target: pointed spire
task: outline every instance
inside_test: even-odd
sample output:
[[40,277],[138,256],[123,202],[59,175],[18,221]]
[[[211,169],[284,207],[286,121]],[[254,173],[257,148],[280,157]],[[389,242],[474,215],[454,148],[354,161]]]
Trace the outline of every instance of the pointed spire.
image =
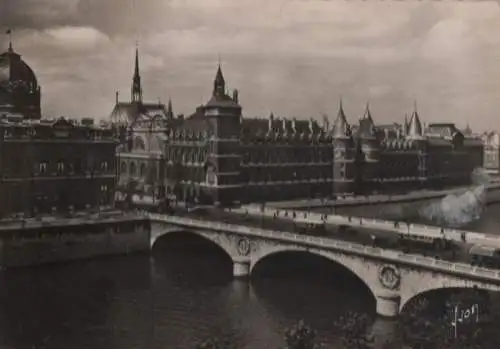
[[167,106],[167,117],[169,118],[173,118],[173,110],[171,97],[169,95],[169,98]]
[[339,108],[336,120],[335,121],[333,127],[333,137],[336,138],[342,138],[349,137],[351,136],[351,132],[350,127],[347,121],[343,107],[342,101],[341,97],[339,104]]
[[119,91],[116,91],[115,94],[115,103],[118,104],[119,102]]
[[414,110],[411,117],[408,127],[408,134],[407,132],[408,137],[413,137],[413,138],[417,137],[417,138],[422,136],[423,134],[422,124],[418,115],[416,101],[414,101]]
[[214,82],[213,96],[216,97],[221,97],[225,95],[225,81],[222,73],[221,64],[219,60],[216,76]]
[[137,76],[139,75],[139,45],[137,41],[136,43],[135,60],[135,66],[134,75]]
[[368,120],[372,123],[373,123],[373,119],[371,115],[369,104],[369,102],[367,101],[364,114],[363,118]]
[[135,62],[133,79],[131,93],[131,101],[137,103],[142,103],[142,90],[140,73],[139,66],[139,51],[138,42],[136,42],[135,58]]

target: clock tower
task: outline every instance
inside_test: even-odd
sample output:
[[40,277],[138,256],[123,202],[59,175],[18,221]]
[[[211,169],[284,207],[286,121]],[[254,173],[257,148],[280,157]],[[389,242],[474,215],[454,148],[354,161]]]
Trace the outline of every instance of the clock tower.
[[356,150],[350,126],[347,121],[343,108],[342,101],[340,101],[338,113],[332,131],[332,139],[334,152],[333,167],[333,195],[354,195],[355,189],[356,167],[355,169]]

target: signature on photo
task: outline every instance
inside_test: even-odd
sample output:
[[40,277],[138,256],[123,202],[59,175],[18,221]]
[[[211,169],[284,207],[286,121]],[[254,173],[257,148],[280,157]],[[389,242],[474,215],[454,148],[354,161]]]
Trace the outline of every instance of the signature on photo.
[[457,338],[458,331],[458,327],[461,325],[473,323],[479,323],[479,304],[474,304],[472,305],[465,306],[457,305],[454,306],[451,312],[451,320],[450,324],[452,328],[453,332],[454,338]]

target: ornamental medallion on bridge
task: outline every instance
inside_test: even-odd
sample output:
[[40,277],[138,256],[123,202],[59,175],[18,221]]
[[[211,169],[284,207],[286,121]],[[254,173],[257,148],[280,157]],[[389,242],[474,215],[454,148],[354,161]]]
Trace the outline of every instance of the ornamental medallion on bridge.
[[238,251],[241,256],[248,256],[250,253],[251,248],[250,243],[251,242],[247,239],[240,239],[238,242]]
[[379,279],[382,285],[386,288],[391,290],[395,290],[399,288],[400,282],[401,277],[398,268],[392,265],[383,265],[379,270]]

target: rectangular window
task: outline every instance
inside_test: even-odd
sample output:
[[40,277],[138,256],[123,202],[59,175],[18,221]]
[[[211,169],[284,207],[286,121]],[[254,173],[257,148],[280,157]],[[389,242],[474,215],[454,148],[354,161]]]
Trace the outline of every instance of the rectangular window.
[[47,169],[48,165],[47,162],[41,162],[39,165],[39,172],[40,174],[44,174],[47,173]]

